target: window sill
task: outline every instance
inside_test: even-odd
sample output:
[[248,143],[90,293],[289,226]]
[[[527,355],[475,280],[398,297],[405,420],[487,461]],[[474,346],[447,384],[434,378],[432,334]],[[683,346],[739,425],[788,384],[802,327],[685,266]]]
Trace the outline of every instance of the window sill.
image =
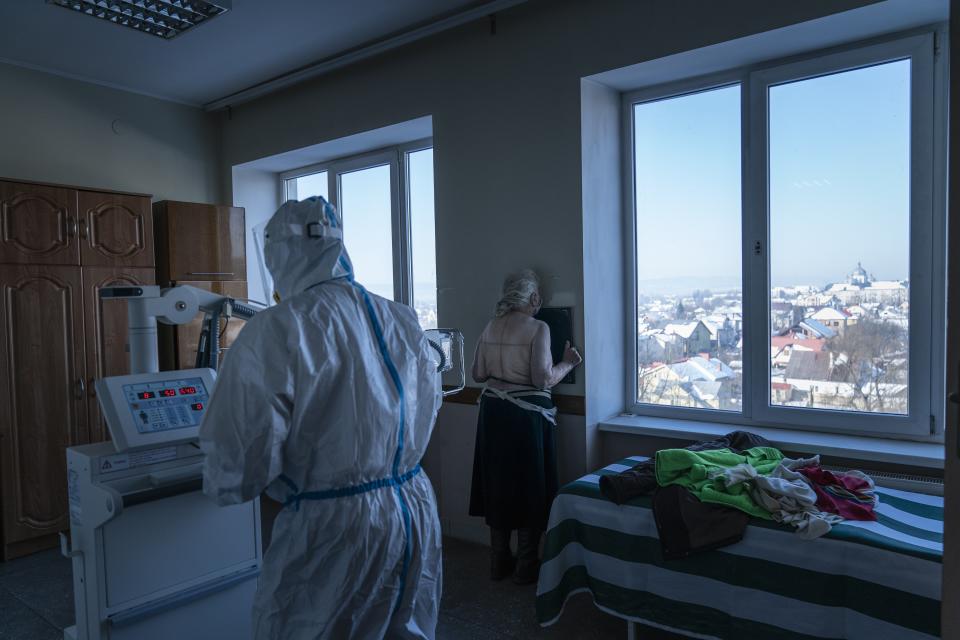
[[637,435],[698,440],[712,439],[738,429],[746,429],[769,440],[775,447],[802,454],[818,454],[861,461],[906,465],[925,468],[942,469],[944,465],[944,444],[934,442],[919,442],[850,435],[773,428],[753,427],[632,415],[622,415],[600,422],[599,431]]

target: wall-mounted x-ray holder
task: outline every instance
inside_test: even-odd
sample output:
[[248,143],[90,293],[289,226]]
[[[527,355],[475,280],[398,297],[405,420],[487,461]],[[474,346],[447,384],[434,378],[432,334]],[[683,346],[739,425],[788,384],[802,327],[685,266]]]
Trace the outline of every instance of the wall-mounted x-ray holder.
[[426,338],[437,355],[437,371],[441,374],[444,385],[444,397],[458,393],[464,389],[466,384],[464,357],[464,339],[462,333],[454,329],[430,329],[425,331]]
[[[562,361],[564,354],[566,341],[575,344],[573,328],[573,307],[543,307],[535,317],[548,325],[550,329],[551,345],[551,353],[555,364]],[[561,380],[560,384],[574,384],[576,380],[576,370],[574,369]]]

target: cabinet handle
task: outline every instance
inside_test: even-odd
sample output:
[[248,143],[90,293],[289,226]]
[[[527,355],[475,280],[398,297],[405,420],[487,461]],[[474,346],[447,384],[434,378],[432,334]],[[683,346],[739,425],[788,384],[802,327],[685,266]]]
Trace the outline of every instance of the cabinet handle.
[[75,392],[75,396],[77,399],[81,399],[84,397],[86,390],[85,381],[83,377],[77,379]]
[[68,237],[74,237],[77,233],[77,220],[71,216],[67,218],[66,223],[66,233]]
[[195,276],[219,276],[234,275],[234,272],[190,272],[186,275]]
[[87,239],[88,235],[88,224],[86,220],[81,220],[79,223],[79,237],[82,239]]

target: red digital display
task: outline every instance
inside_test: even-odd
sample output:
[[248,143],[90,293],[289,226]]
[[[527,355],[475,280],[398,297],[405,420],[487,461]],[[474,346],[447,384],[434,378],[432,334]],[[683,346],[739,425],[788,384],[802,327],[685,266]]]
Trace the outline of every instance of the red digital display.
[[203,409],[203,404],[201,403],[195,403],[191,405],[191,408],[196,411],[199,411]]
[[155,397],[155,393],[147,391],[149,392],[143,392],[137,393],[137,398],[141,400],[151,399]]
[[175,389],[164,389],[159,392],[161,396],[166,397],[175,397],[177,394]]
[[186,386],[188,387],[183,387],[178,390],[181,395],[189,395],[198,393],[196,387],[190,386]]

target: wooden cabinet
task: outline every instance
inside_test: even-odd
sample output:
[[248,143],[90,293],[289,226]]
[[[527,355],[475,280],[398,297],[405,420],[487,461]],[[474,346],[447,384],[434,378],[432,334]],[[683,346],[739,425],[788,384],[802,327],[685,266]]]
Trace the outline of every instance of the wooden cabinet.
[[[84,188],[0,180],[0,369],[0,545],[0,560],[56,545],[56,534],[68,527],[65,448],[108,438],[95,394],[94,379],[128,373],[126,303],[99,300],[101,288],[118,284],[188,284],[241,299],[246,296],[245,226],[243,208],[164,201],[151,208],[149,196],[98,191]],[[179,368],[193,368],[201,321],[198,317],[193,323],[169,330],[166,364]],[[225,325],[220,348],[227,350],[244,324],[233,318]]]
[[82,274],[85,300],[84,311],[87,384],[88,439],[91,443],[109,440],[109,432],[101,416],[94,385],[94,380],[106,377],[129,374],[129,355],[126,349],[128,327],[127,304],[116,300],[101,300],[99,296],[100,289],[111,286],[134,285],[155,285],[155,270],[144,268],[137,269],[109,267],[83,267]]
[[80,190],[78,197],[79,225],[78,235],[81,241],[81,261],[83,265],[99,265],[115,267],[153,267],[156,262],[153,241],[153,218],[149,198],[118,194],[107,194]]
[[4,337],[0,346],[0,361],[4,368],[4,383],[0,389],[0,465],[2,492],[4,556],[17,555],[15,550],[38,538],[48,537],[68,527],[66,492],[67,488],[65,448],[82,442],[86,426],[86,379],[83,332],[83,293],[79,269],[62,266],[2,265],[0,271],[0,329]]
[[[245,298],[247,294],[245,239],[245,213],[244,208],[169,201],[154,203],[154,216],[158,279],[162,286],[190,285],[234,298]],[[159,327],[161,369],[193,368],[196,362],[196,354],[203,317],[197,317],[190,323],[175,327]],[[223,324],[220,346],[224,356],[244,324],[242,320],[232,319]]]
[[100,192],[87,189],[0,180],[0,369],[0,517],[0,560],[56,545],[56,533],[68,527],[65,448],[107,438],[92,384],[95,378],[128,372],[126,304],[99,301],[99,289],[114,283],[153,284],[156,279],[150,196]]
[[0,181],[0,263],[80,265],[80,247],[78,239],[77,193],[75,189]]
[[157,266],[161,283],[165,285],[170,282],[234,280],[246,281],[245,236],[244,208],[169,201],[154,203],[155,230],[158,247]]

